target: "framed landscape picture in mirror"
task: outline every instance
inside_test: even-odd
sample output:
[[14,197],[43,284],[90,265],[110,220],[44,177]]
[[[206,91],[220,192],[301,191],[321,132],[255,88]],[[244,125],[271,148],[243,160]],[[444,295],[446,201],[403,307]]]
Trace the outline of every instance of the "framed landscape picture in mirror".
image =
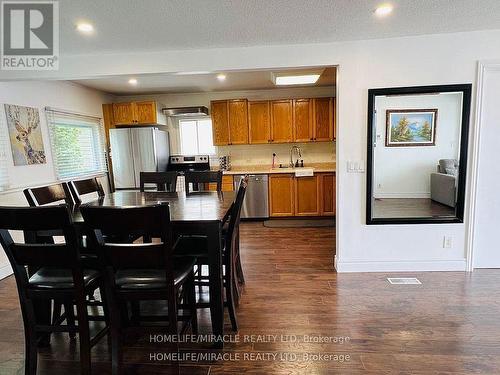
[[366,219],[366,224],[459,223],[463,222],[471,93],[471,84],[426,86],[372,89],[368,90],[368,117]]

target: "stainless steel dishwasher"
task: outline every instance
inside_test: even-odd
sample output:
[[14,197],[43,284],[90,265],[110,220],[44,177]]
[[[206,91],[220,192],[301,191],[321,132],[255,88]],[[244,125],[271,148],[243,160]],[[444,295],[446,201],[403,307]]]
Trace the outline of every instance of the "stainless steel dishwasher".
[[[241,218],[269,218],[268,193],[268,175],[262,175],[250,175],[241,213]],[[234,175],[233,181],[235,190],[239,188],[240,181],[245,175]]]

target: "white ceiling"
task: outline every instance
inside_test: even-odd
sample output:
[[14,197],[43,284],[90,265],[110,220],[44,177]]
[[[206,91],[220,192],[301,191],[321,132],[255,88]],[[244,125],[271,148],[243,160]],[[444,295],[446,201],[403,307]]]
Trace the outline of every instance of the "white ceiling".
[[[500,28],[500,0],[386,0],[394,4],[394,13],[383,19],[375,17],[373,11],[383,0],[142,0],[62,0],[60,4],[61,54],[88,54],[124,51],[152,51],[283,44],[315,43],[367,39]],[[95,34],[91,36],[80,35],[75,30],[75,23],[80,20],[88,20],[95,25]]]
[[[232,72],[224,72],[227,78],[222,82],[217,79],[217,72],[206,74],[178,75],[172,74],[148,74],[129,76],[112,76],[103,78],[78,80],[74,81],[79,84],[112,94],[119,95],[149,94],[156,93],[177,93],[225,91],[271,89],[278,88],[273,84],[271,73],[307,74],[321,72],[321,75],[315,85],[304,85],[309,86],[328,86],[335,85],[336,75],[334,67],[320,68],[260,70]],[[138,83],[135,87],[127,82],[131,78],[136,78]]]

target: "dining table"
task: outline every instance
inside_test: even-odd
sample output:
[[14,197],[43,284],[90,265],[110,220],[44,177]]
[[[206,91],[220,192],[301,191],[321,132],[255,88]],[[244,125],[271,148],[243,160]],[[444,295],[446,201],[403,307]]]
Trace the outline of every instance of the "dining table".
[[[122,191],[118,190],[98,199],[83,203],[90,206],[123,207],[135,207],[169,203],[170,221],[173,232],[178,235],[198,235],[205,236],[207,245],[206,249],[209,269],[209,301],[212,331],[216,339],[213,346],[223,348],[223,340],[217,340],[217,337],[223,337],[224,312],[222,252],[222,229],[224,219],[236,196],[235,192],[162,192],[152,191],[148,192],[130,191]],[[73,222],[78,233],[85,233],[84,220],[77,205],[72,210]]]

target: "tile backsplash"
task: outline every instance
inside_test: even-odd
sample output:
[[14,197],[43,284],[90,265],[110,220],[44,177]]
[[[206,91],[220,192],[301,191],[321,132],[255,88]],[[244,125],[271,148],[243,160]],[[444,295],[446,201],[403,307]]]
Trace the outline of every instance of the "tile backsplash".
[[289,161],[291,147],[295,144],[301,148],[302,152],[302,158],[305,164],[310,163],[333,162],[336,160],[336,147],[335,142],[319,142],[315,143],[302,143],[280,144],[244,145],[220,146],[216,147],[218,156],[229,155],[231,159],[231,166],[259,165],[271,165],[273,152],[277,154],[277,163],[287,164]]

